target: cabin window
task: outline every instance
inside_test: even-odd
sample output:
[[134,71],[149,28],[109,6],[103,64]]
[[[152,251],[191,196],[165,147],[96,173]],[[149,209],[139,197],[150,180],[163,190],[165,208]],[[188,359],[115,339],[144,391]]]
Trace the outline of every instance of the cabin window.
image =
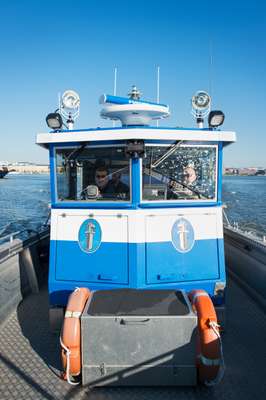
[[129,201],[131,197],[130,188],[130,164],[129,160],[125,155],[124,146],[102,147],[77,146],[79,147],[56,148],[56,171],[57,197],[59,201],[114,201],[118,202]]
[[142,185],[143,188],[142,199],[148,201],[171,201],[175,200],[184,201],[190,200],[193,201],[208,201],[216,199],[217,163],[217,146],[195,145],[183,145],[178,143],[170,146],[146,146],[146,156],[143,160]]

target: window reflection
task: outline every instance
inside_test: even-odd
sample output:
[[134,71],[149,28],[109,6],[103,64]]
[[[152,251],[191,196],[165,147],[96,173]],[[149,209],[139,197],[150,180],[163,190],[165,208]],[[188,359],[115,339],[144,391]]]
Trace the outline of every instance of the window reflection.
[[191,146],[183,145],[177,146],[175,145],[168,148],[161,146],[150,146],[146,147],[146,156],[143,160],[143,199],[152,201],[161,200],[211,200],[215,199],[216,193],[216,147],[212,146]]

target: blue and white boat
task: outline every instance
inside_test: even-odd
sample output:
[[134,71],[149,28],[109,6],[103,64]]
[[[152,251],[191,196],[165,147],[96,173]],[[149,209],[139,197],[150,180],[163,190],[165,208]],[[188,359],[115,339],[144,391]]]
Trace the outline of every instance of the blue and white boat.
[[[225,116],[219,111],[210,111],[210,98],[206,92],[197,92],[192,101],[193,113],[197,122],[197,128],[176,128],[153,126],[153,122],[166,118],[170,113],[169,106],[141,100],[137,88],[133,87],[128,98],[104,95],[99,99],[102,106],[101,117],[121,122],[121,127],[95,128],[75,130],[73,124],[79,110],[79,99],[74,91],[67,91],[59,112],[47,115],[47,123],[53,128],[51,132],[38,134],[37,143],[49,150],[51,178],[51,225],[49,283],[50,318],[54,324],[62,317],[70,295],[77,288],[88,288],[93,294],[111,291],[119,293],[123,290],[136,290],[140,293],[155,293],[177,291],[181,293],[188,309],[189,318],[198,311],[196,298],[207,296],[215,307],[219,320],[223,323],[225,308],[225,291],[226,285],[223,228],[222,189],[222,169],[223,147],[235,141],[235,132],[219,130]],[[201,361],[207,369],[212,367],[211,379],[216,380],[219,367],[205,355]],[[180,379],[177,384],[195,384],[196,365],[188,380]],[[190,340],[196,327],[186,328],[183,346]],[[98,384],[87,378],[86,368],[83,372],[83,383]],[[87,332],[85,327],[82,333],[84,350]],[[204,119],[209,113],[208,128],[204,128]],[[68,129],[63,129],[64,117]],[[63,343],[66,353],[71,350]],[[84,318],[81,328],[87,324]],[[79,318],[82,310],[77,310]],[[83,363],[86,357],[82,353]]]

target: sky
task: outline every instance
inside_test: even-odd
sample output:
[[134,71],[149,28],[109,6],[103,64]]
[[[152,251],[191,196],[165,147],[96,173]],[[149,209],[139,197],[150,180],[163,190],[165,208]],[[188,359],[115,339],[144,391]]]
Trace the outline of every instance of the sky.
[[99,113],[101,108],[98,99],[102,93],[113,93],[114,68],[117,67],[117,95],[126,96],[132,84],[136,84],[143,94],[145,100],[156,100],[156,69],[160,65],[160,101],[170,105],[171,116],[160,125],[194,127],[195,123],[191,114],[191,97],[198,90],[208,90],[212,98],[212,109],[221,109],[226,114],[223,129],[237,131],[237,142],[225,148],[224,166],[254,166],[266,168],[266,78],[266,6],[263,1],[224,1],[132,0],[95,1],[83,0],[22,0],[0,0],[0,74],[1,134],[0,161],[26,161],[48,164],[48,152],[35,144],[36,133],[49,131],[45,121],[46,115],[57,108],[57,97],[67,89],[75,89],[81,97],[80,117],[75,124],[76,129],[111,125],[110,121],[101,120]]

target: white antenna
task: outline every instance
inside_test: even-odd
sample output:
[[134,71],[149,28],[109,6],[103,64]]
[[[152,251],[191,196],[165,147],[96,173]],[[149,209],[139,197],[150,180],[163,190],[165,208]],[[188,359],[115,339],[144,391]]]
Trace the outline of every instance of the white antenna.
[[212,83],[213,65],[213,61],[212,40],[210,40],[209,45],[209,91],[211,98],[212,96]]
[[[114,70],[114,86],[113,95],[116,96],[117,92],[117,67],[115,67]],[[115,126],[115,122],[114,120],[112,124],[113,126],[114,128]]]
[[[159,103],[160,99],[160,66],[157,66],[157,103]],[[158,119],[157,122],[157,128],[159,124],[159,123]]]
[[157,103],[159,103],[160,99],[160,68],[158,65],[157,70]]
[[62,111],[61,110],[61,94],[62,93],[58,92],[58,110]]
[[114,70],[114,88],[113,95],[116,96],[117,92],[117,67],[115,67]]

